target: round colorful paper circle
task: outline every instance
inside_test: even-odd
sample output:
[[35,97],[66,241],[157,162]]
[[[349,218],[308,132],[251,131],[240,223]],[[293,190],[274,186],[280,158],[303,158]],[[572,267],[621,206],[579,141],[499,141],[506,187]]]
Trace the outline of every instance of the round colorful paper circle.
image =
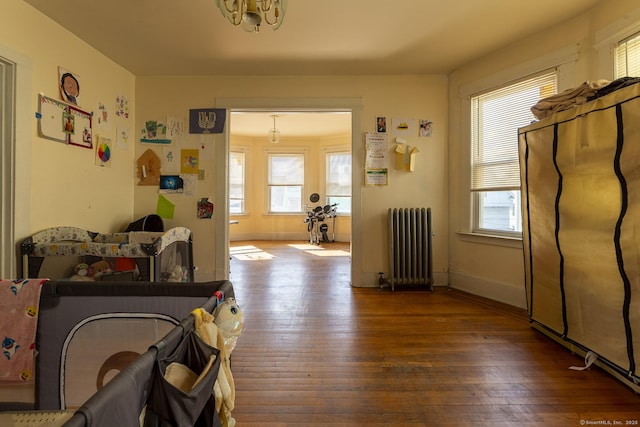
[[98,148],[98,152],[97,152],[99,159],[103,162],[107,162],[110,158],[110,149],[109,145],[105,144],[100,144]]

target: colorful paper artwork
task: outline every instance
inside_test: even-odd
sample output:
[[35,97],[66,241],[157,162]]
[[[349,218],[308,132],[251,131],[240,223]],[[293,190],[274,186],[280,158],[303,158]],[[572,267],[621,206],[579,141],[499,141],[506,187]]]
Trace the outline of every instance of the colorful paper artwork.
[[56,141],[91,149],[93,147],[92,140],[92,114],[82,110],[75,106],[67,104],[43,95],[39,95],[39,110],[36,116],[38,120],[38,136]]
[[162,155],[163,167],[165,173],[170,174],[180,174],[180,162],[179,153],[176,147],[168,147],[164,147]]
[[204,197],[197,201],[197,215],[198,219],[210,219],[212,216],[214,208],[214,204],[210,202],[208,198]]
[[199,149],[182,149],[181,152],[181,174],[197,174],[199,169]]
[[97,107],[97,113],[95,114],[94,121],[96,126],[105,131],[111,130],[111,119],[109,110],[107,106],[102,102],[98,102]]
[[141,130],[141,137],[140,141],[144,143],[166,144],[170,144],[171,140],[167,138],[167,128],[165,123],[161,121],[153,120],[149,120],[145,122],[145,127]]
[[428,137],[432,136],[433,128],[433,124],[431,120],[421,119],[419,122],[419,136],[422,137]]
[[409,118],[392,118],[392,132],[397,135],[402,135],[411,136],[416,134],[415,127],[415,119]]
[[76,105],[78,104],[77,99],[80,95],[80,84],[78,75],[67,70],[61,67],[58,67],[58,79],[60,91],[61,99],[68,103]]
[[129,147],[129,128],[128,126],[124,126],[118,125],[117,128],[116,145],[121,149],[128,151]]
[[128,100],[126,97],[122,96],[117,96],[116,99],[116,108],[115,112],[116,116],[121,117],[127,119],[129,118],[129,109]]
[[171,219],[174,217],[175,205],[168,199],[162,195],[159,195],[157,203],[156,214],[163,218],[167,219]]
[[96,165],[103,167],[111,167],[111,162],[110,162],[112,154],[111,144],[111,140],[102,136],[98,136],[96,143]]
[[167,139],[173,139],[177,137],[183,137],[185,130],[185,124],[183,119],[177,117],[173,117],[169,116],[167,119],[167,125],[166,123],[167,131]]
[[181,177],[177,175],[161,175],[160,178],[159,193],[184,193],[184,183]]

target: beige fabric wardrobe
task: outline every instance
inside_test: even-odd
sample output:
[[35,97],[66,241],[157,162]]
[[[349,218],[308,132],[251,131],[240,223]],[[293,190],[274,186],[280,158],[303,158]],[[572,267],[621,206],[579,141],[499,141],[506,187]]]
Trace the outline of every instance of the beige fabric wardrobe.
[[528,309],[532,326],[581,355],[593,352],[598,356],[597,364],[616,376],[638,392],[640,388],[638,369],[640,362],[640,83],[617,90],[572,109],[560,112],[519,130],[519,148],[522,191],[524,260]]

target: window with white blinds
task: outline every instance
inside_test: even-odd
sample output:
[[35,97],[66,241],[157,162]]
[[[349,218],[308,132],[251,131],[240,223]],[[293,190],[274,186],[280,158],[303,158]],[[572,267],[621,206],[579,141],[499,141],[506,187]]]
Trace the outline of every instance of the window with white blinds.
[[472,173],[472,191],[502,190],[520,189],[518,154],[518,128],[530,124],[535,118],[529,109],[541,99],[556,93],[556,70],[473,97],[471,101]]
[[615,71],[616,75],[615,78],[628,77],[640,77],[640,33],[637,33],[618,43],[615,54],[616,58]]
[[329,205],[337,204],[337,210],[338,214],[350,214],[351,210],[351,195],[352,181],[351,177],[352,169],[352,156],[350,152],[332,152],[326,154],[326,200]]
[[528,125],[535,119],[530,109],[540,100],[557,93],[556,71],[552,70],[526,79],[476,96],[471,98],[471,194],[473,202],[473,219],[472,232],[483,234],[517,236],[521,235],[522,227],[520,182],[518,148],[518,128]]
[[229,167],[229,210],[230,214],[241,214],[245,212],[245,152],[230,152]]
[[269,213],[301,213],[303,208],[302,197],[304,182],[304,154],[269,154],[268,166],[269,208]]

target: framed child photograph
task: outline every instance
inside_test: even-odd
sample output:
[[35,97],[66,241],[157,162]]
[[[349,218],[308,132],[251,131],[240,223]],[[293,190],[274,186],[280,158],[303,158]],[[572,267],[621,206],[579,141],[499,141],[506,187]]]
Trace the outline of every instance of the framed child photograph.
[[69,111],[67,116],[70,120],[71,123],[68,130],[65,126],[65,132],[67,132],[69,140],[68,141],[69,144],[83,147],[91,149],[93,147],[92,136],[92,123],[91,114],[78,108],[73,106],[69,106]]

